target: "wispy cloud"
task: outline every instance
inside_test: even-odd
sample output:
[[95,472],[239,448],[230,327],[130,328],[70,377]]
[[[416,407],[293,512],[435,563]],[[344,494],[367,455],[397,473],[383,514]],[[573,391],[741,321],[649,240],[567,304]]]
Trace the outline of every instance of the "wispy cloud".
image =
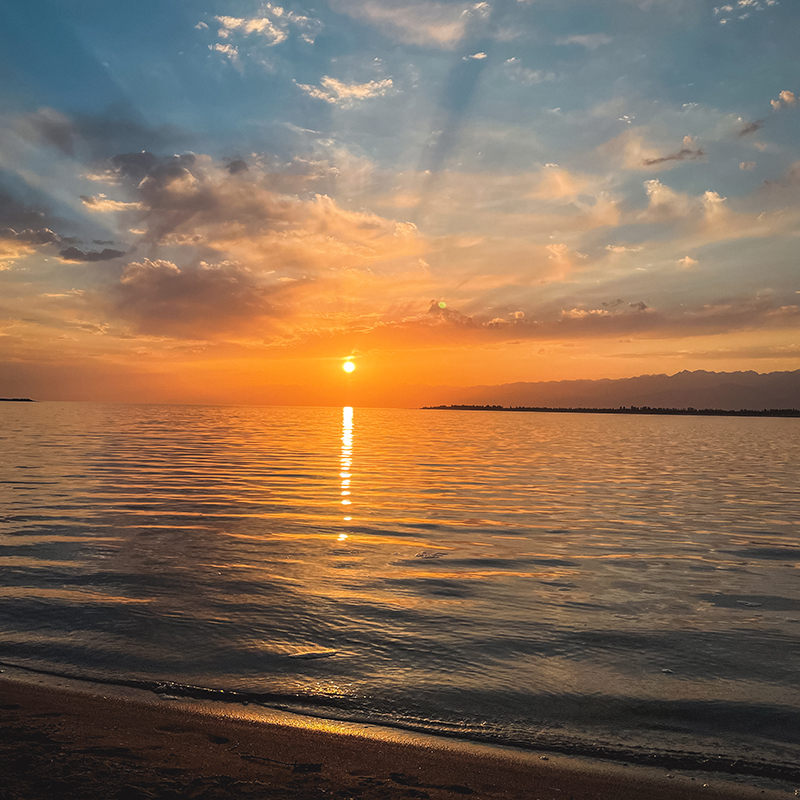
[[512,57],[504,62],[504,73],[512,80],[528,86],[539,84],[543,82],[555,80],[556,76],[554,72],[545,70],[538,70],[524,67],[520,59],[516,57]]
[[136,210],[141,208],[141,204],[137,202],[133,202],[119,201],[110,199],[104,194],[100,194],[96,196],[89,196],[81,195],[80,198],[83,203],[90,211],[101,212],[111,212],[131,210]]
[[705,153],[701,148],[693,149],[685,147],[678,151],[664,156],[647,158],[642,161],[643,165],[648,166],[654,166],[672,161],[698,160],[705,157]]
[[267,46],[273,46],[281,43],[288,38],[287,32],[280,27],[269,17],[259,17],[247,19],[228,16],[217,16],[216,20],[221,24],[217,34],[222,38],[229,38],[232,33],[237,32],[245,34],[257,34],[264,39]]
[[556,39],[556,44],[561,45],[578,45],[590,50],[594,50],[601,46],[611,44],[612,38],[604,33],[595,33],[593,34],[572,35]]
[[466,35],[469,24],[487,17],[491,6],[487,2],[470,3],[444,3],[421,0],[414,2],[395,2],[385,0],[334,0],[333,7],[354,18],[374,26],[386,35],[407,44],[451,49]]
[[713,8],[713,14],[719,18],[719,25],[727,25],[732,22],[742,21],[746,20],[752,16],[753,12],[762,12],[775,6],[779,5],[778,0],[736,0],[736,2],[718,6]]
[[352,107],[356,102],[367,99],[384,96],[393,89],[393,82],[391,78],[368,82],[347,84],[329,76],[324,76],[320,82],[320,86],[315,86],[296,83],[298,87],[310,96],[332,104],[336,104],[346,108]]
[[323,28],[322,22],[315,18],[302,15],[270,3],[265,3],[257,16],[249,17],[238,17],[222,15],[213,17],[219,25],[217,35],[224,40],[234,35],[257,37],[260,42],[269,47],[281,44],[287,40],[292,32],[296,32],[301,40],[312,43]]
[[738,136],[741,137],[754,133],[760,129],[766,120],[765,118],[761,118],[747,123],[744,125],[738,133]]

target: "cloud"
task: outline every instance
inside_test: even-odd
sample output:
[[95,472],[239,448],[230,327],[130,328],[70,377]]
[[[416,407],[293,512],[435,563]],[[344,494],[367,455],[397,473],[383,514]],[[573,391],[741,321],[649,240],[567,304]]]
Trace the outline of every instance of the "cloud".
[[620,297],[612,301],[601,302],[601,308],[588,308],[581,306],[561,310],[560,314],[561,320],[577,320],[607,317],[627,317],[653,311],[644,301],[632,302],[627,302]]
[[323,100],[329,103],[340,105],[344,108],[351,108],[356,102],[366,99],[385,96],[393,87],[392,78],[358,84],[347,84],[325,75],[320,82],[320,87],[295,83],[302,90],[312,97]]
[[[714,231],[718,234],[729,233],[726,229],[731,219],[731,213],[727,205],[727,199],[714,191],[707,191],[698,197],[678,192],[656,179],[644,182],[648,198],[648,207],[641,216],[641,221],[652,222],[664,222],[680,218],[689,218],[691,226],[698,230],[703,230],[706,234]],[[740,220],[744,232],[744,220]]]
[[770,101],[772,108],[776,111],[787,107],[796,105],[798,101],[794,93],[787,90],[785,90],[780,92],[778,99],[774,99]]
[[432,300],[427,313],[429,318],[426,322],[430,322],[432,320],[436,322],[445,322],[450,325],[462,327],[475,327],[476,323],[472,317],[465,315],[459,310],[448,307],[446,304],[436,300]]
[[140,262],[131,262],[125,268],[120,281],[111,296],[115,311],[124,319],[133,323],[138,333],[197,339],[205,339],[219,334],[244,330],[257,319],[276,315],[272,302],[285,290],[279,285],[267,286],[263,278],[234,262],[204,263],[179,267],[171,261],[146,259]]
[[34,112],[24,114],[15,119],[12,127],[24,140],[54,148],[62,154],[71,157],[85,156],[89,160],[106,158],[113,153],[136,147],[158,148],[185,144],[192,138],[180,128],[170,125],[152,127],[136,119],[134,111],[124,108],[112,108],[104,115],[77,114],[70,116],[51,108],[43,107]]
[[674,166],[676,162],[670,159],[662,160],[662,155],[654,146],[645,142],[642,128],[629,128],[621,134],[602,144],[597,150],[600,155],[619,161],[624,169],[642,170],[646,169],[651,170],[655,167],[666,169]]
[[678,151],[665,156],[645,158],[642,163],[646,166],[654,166],[672,161],[676,161],[697,160],[705,157],[705,153],[701,148],[693,149],[689,147],[684,147]]
[[14,196],[0,187],[0,228],[27,228],[37,230],[42,228],[45,221],[45,213],[32,207]]
[[89,210],[97,212],[111,212],[138,209],[142,206],[136,202],[131,202],[117,201],[107,198],[105,194],[100,194],[97,196],[89,196],[81,195],[80,198],[83,203]]
[[129,178],[137,183],[143,179],[157,164],[158,160],[153,153],[144,150],[140,152],[124,153],[113,156],[109,161],[110,170],[125,178]]
[[662,183],[658,179],[646,180],[644,184],[648,199],[648,206],[644,216],[651,221],[662,221],[677,217],[684,217],[688,215],[692,207],[692,200],[687,194],[679,193]]
[[62,243],[62,238],[46,225],[55,223],[47,219],[47,214],[28,205],[0,188],[0,269],[8,269],[15,261],[34,252],[37,246]]
[[766,118],[762,118],[757,120],[749,122],[742,127],[738,134],[739,137],[742,137],[758,131],[766,120]]
[[[261,9],[260,15],[246,18],[222,15],[213,17],[219,24],[217,35],[222,39],[228,39],[232,36],[257,37],[260,42],[269,48],[286,42],[292,31],[299,33],[299,38],[312,45],[323,28],[322,22],[317,19],[298,14],[267,2]],[[220,46],[214,49],[221,50]]]
[[[346,211],[328,196],[308,193],[308,184],[296,183],[304,191],[301,197],[274,190],[281,185],[274,175],[255,164],[231,174],[230,164],[214,162],[209,156],[191,154],[168,158],[114,159],[122,184],[140,208],[125,212],[128,226],[140,228],[151,261],[158,262],[157,249],[163,246],[187,246],[203,261],[227,265],[223,269],[199,271],[191,265],[180,267],[181,278],[161,264],[158,269],[138,267],[128,271],[126,297],[136,288],[148,287],[150,305],[159,286],[166,291],[223,281],[220,274],[234,279],[237,286],[263,287],[268,274],[270,286],[290,284],[303,296],[297,304],[298,327],[318,326],[325,310],[341,293],[362,299],[368,286],[382,283],[381,269],[396,277],[398,260],[418,259],[428,247],[413,225],[365,212]],[[190,327],[187,311],[181,329],[186,336]],[[150,165],[150,170],[140,179],[142,163]],[[208,323],[211,330],[222,330],[211,318]]]
[[694,259],[687,255],[683,258],[679,259],[678,263],[681,269],[688,269],[693,267],[697,265],[698,261]]
[[756,164],[754,161],[745,161],[739,163],[740,170],[747,171],[751,171],[755,168]]
[[487,58],[487,54],[484,52],[477,52],[477,53],[463,57],[462,60],[482,60]]
[[533,188],[527,193],[527,197],[536,198],[559,199],[569,198],[573,199],[584,194],[597,194],[602,187],[603,181],[594,176],[567,170],[554,164],[547,164],[536,177]]
[[634,246],[620,245],[606,244],[606,250],[613,253],[618,254],[629,252],[638,252],[642,251],[643,247],[639,246]]
[[786,172],[780,179],[774,180],[765,180],[763,186],[766,189],[775,189],[790,188],[794,189],[800,182],[800,161],[796,161],[791,164]]
[[701,201],[705,214],[705,220],[707,223],[720,222],[722,218],[728,215],[728,207],[725,205],[727,198],[720,195],[714,191],[707,191],[701,196]]
[[106,248],[101,251],[83,251],[73,247],[69,247],[59,252],[59,257],[62,261],[69,262],[98,262],[110,260],[124,256],[125,252]]
[[239,60],[239,53],[237,48],[230,44],[215,43],[214,45],[209,45],[209,49],[222,54],[228,58],[233,63],[238,64]]
[[60,242],[61,238],[48,228],[31,229],[27,229],[16,231],[10,228],[0,228],[0,239],[4,239],[8,241],[15,241],[30,245],[51,244],[56,244]]
[[549,254],[548,259],[553,263],[556,268],[556,272],[552,279],[558,281],[566,279],[575,269],[579,262],[575,259],[586,259],[587,255],[583,253],[574,251],[566,243],[556,243],[544,246]]
[[483,2],[470,4],[430,2],[426,0],[414,2],[393,2],[389,0],[335,0],[332,4],[335,9],[353,18],[377,27],[384,35],[406,44],[451,49],[464,37],[471,22],[479,21],[488,15],[490,4]]
[[528,86],[555,80],[556,76],[552,71],[536,70],[523,67],[519,58],[513,57],[505,61],[503,67],[505,74],[512,80]]
[[215,18],[221,26],[217,34],[222,38],[228,38],[232,32],[240,32],[246,34],[257,34],[265,39],[268,46],[279,44],[288,38],[286,32],[277,26],[270,17],[239,18],[228,16],[216,16]]
[[726,25],[733,21],[743,21],[751,17],[754,12],[762,12],[779,4],[778,0],[738,0],[734,3],[731,3],[713,8],[713,14],[720,17],[719,22],[720,25]]
[[609,44],[612,40],[609,36],[603,33],[593,33],[595,34],[573,35],[557,39],[555,43],[558,45],[578,45],[590,50],[594,50],[603,45]]

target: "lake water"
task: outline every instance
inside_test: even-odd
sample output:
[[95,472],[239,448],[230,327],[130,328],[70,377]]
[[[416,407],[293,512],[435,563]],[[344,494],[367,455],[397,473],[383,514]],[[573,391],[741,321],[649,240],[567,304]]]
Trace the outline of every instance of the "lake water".
[[168,693],[227,692],[212,696],[482,740],[643,760],[667,757],[686,765],[737,760],[744,771],[787,774],[800,758],[800,420],[361,409],[1,403],[0,413],[0,662],[119,683],[138,681]]

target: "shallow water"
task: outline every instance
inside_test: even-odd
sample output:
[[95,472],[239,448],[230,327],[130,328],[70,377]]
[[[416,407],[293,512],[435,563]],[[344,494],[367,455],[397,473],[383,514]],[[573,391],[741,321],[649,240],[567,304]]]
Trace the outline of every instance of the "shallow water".
[[791,765],[800,761],[800,481],[800,421],[792,419],[660,417],[403,410],[2,403],[0,411],[0,661],[104,680],[165,682],[238,692],[232,700],[260,700],[324,714],[522,745],[614,753],[623,758],[669,751]]

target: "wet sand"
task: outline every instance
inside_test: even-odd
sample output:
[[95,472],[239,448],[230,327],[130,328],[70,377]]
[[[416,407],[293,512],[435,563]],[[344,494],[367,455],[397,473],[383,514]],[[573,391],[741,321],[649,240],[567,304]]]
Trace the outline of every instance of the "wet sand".
[[440,800],[465,797],[513,800],[720,800],[788,798],[794,792],[736,784],[715,775],[701,776],[599,761],[489,747],[375,727],[308,718],[283,712],[158,698],[138,690],[110,691],[96,684],[76,689],[77,682],[7,674],[0,675],[0,799],[5,800],[35,800],[39,798],[144,800],[148,798],[218,800],[238,798],[348,799],[425,798]]

